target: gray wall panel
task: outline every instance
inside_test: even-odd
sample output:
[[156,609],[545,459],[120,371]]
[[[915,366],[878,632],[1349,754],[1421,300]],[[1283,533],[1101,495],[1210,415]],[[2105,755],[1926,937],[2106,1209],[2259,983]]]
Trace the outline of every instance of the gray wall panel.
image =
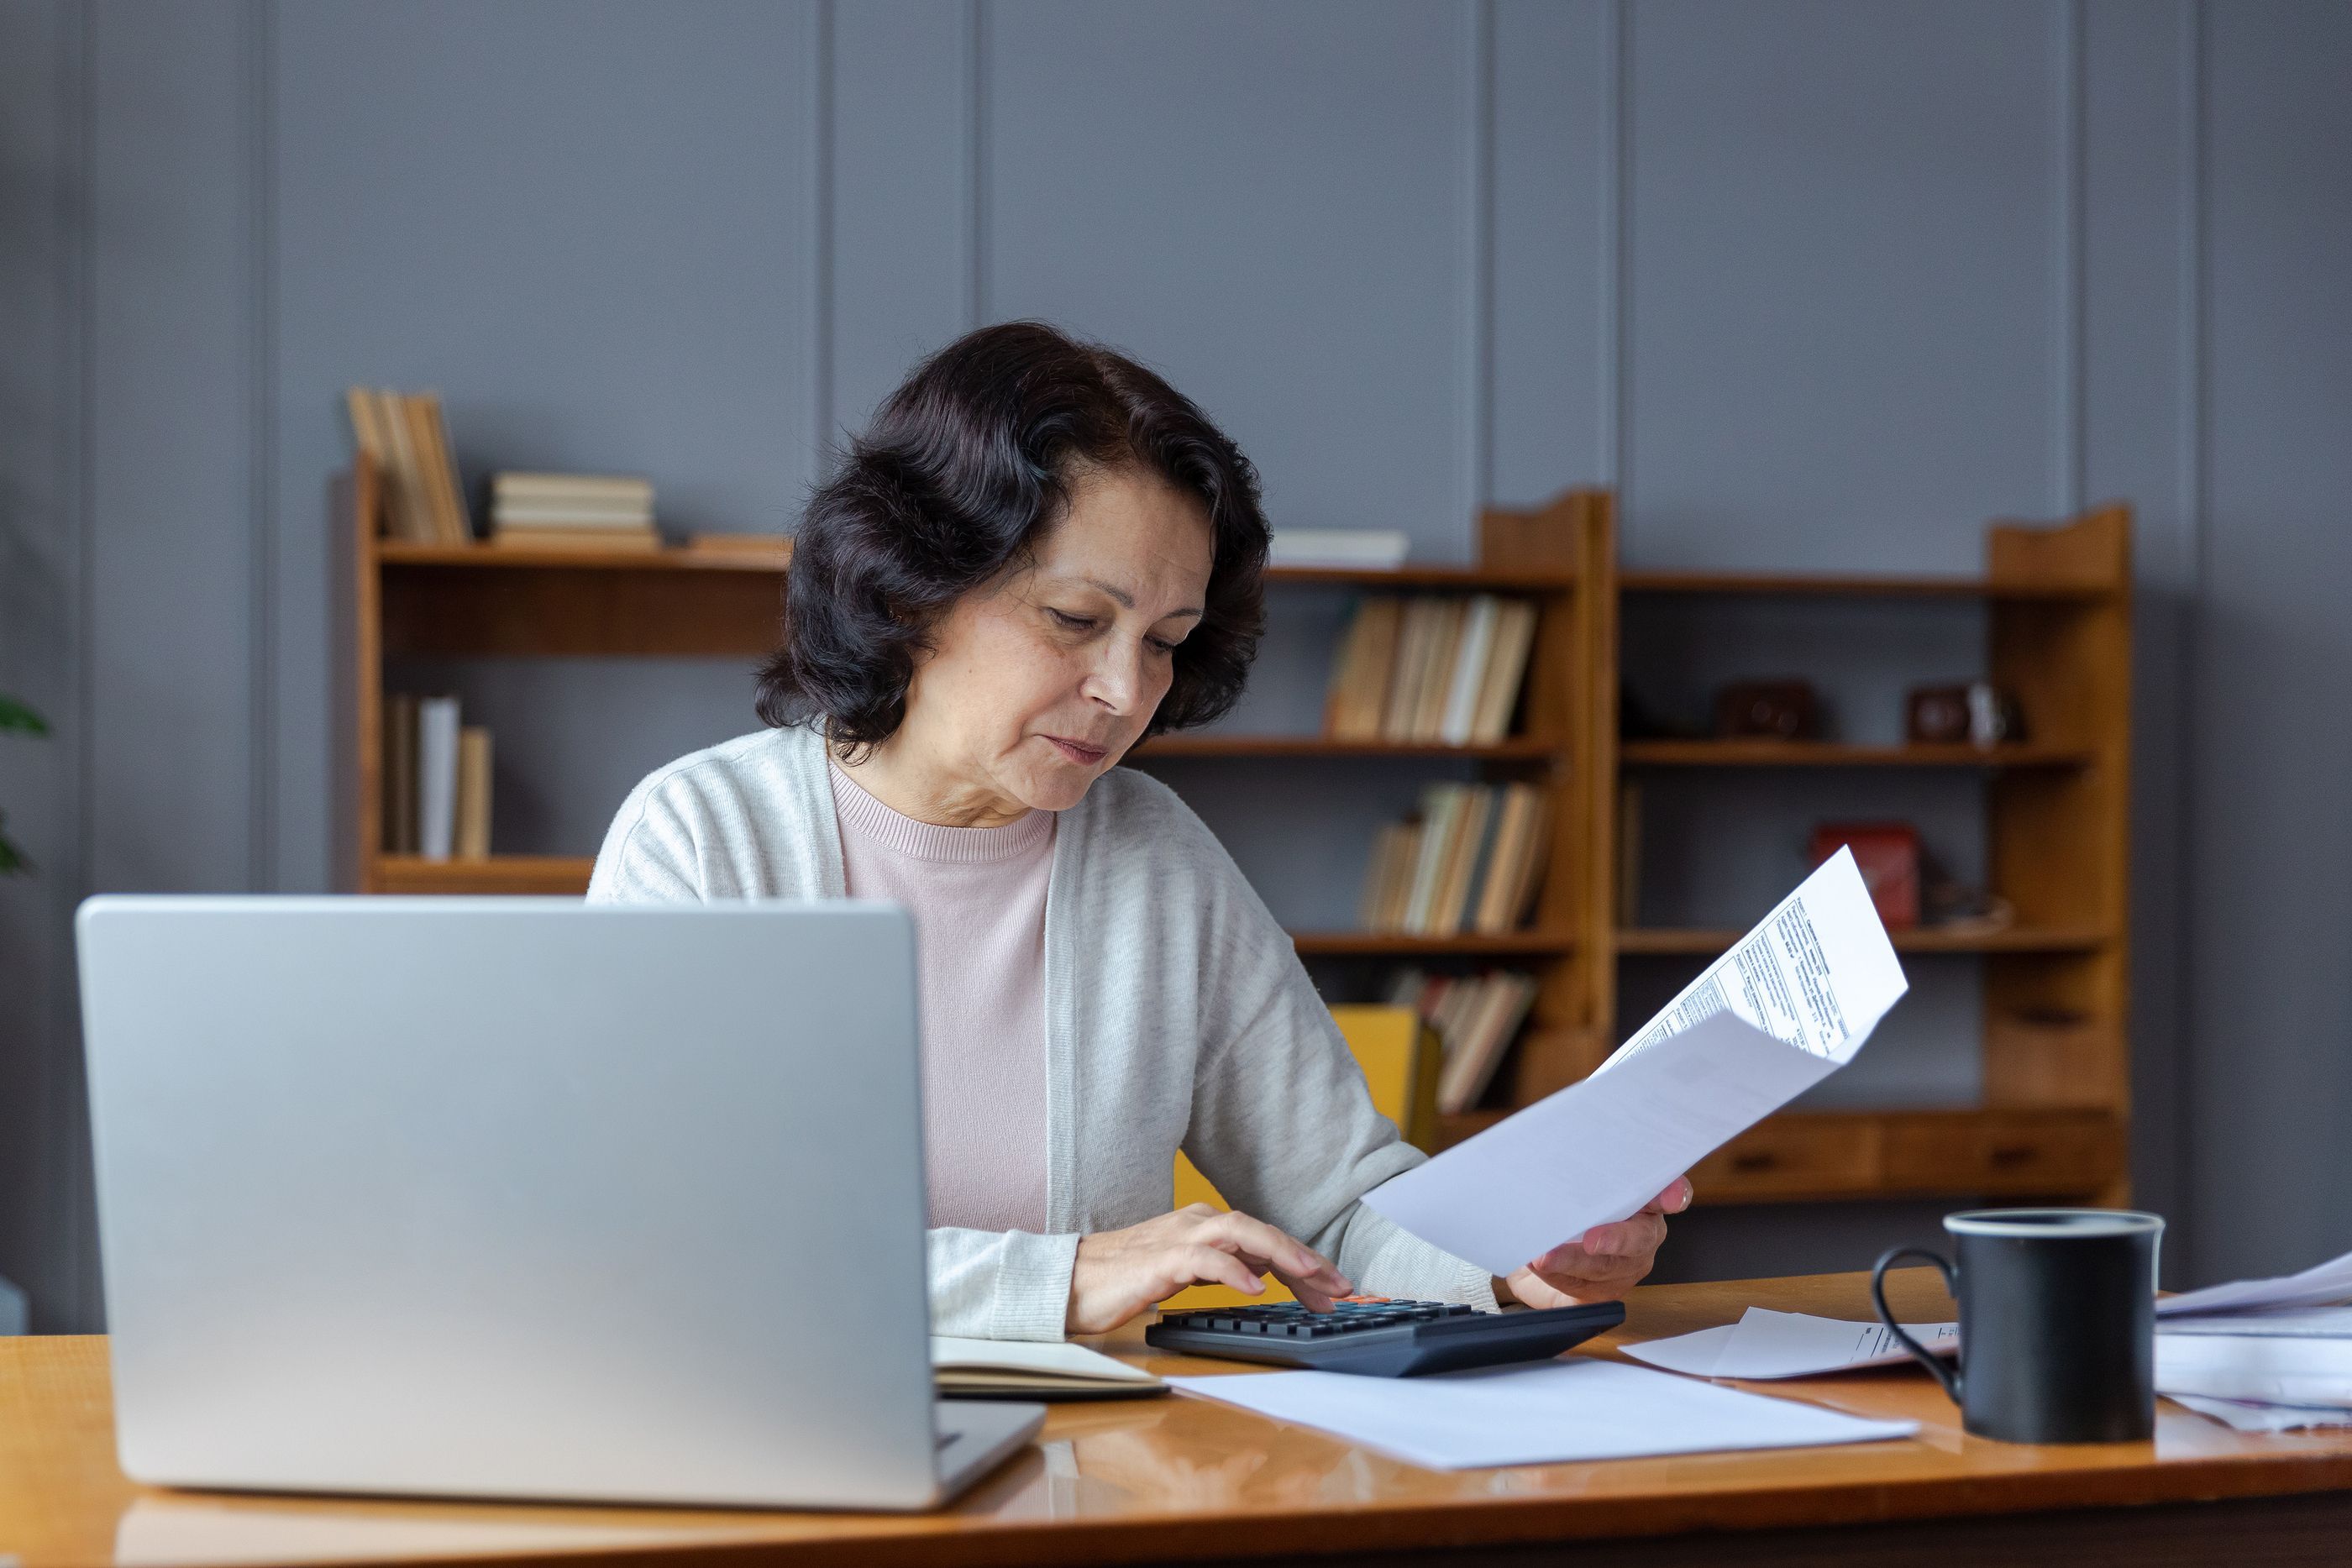
[[36,862],[35,876],[0,880],[0,1272],[31,1294],[37,1331],[86,1322],[86,1160],[81,1156],[79,1076],[68,920],[81,877],[83,709],[82,423],[82,204],[84,12],[62,0],[13,0],[0,5],[0,687],[41,710],[53,727],[49,738],[0,737],[0,806],[10,835]]
[[1613,269],[1615,59],[1611,11],[1604,0],[1499,0],[1494,8],[1491,268],[1488,498],[1507,506],[1539,502],[1564,487],[1606,480],[1613,465]]
[[330,556],[324,484],[349,458],[341,392],[352,382],[444,392],[461,468],[471,485],[496,467],[572,468],[650,475],[670,526],[746,530],[785,527],[814,472],[814,5],[728,0],[679,8],[535,0],[494,6],[419,0],[396,5],[324,4],[285,7],[279,17],[278,66],[278,502],[284,516],[286,812],[305,814],[303,852],[284,867],[289,886],[321,885],[329,877],[332,655],[343,628],[326,612],[345,596]]
[[2297,1266],[2352,1244],[2352,1012],[2344,986],[2352,943],[2352,815],[2345,807],[2352,758],[2346,680],[2352,668],[2352,619],[2344,612],[2352,553],[2345,507],[2352,485],[2352,218],[2345,175],[2352,151],[2352,7],[2312,3],[2212,6],[2208,12],[2210,519],[2198,612],[2194,762],[2192,1071],[2197,1272],[2213,1276]]
[[1402,528],[1427,556],[1462,558],[1475,480],[1466,466],[1465,372],[1473,352],[1464,294],[1469,253],[1473,8],[1352,1],[1264,6],[1230,0],[1176,6],[1103,6],[1082,0],[1036,0],[987,7],[983,312],[990,319],[1037,314],[1134,350],[1204,405],[1256,459],[1279,524]]
[[1628,125],[1625,555],[1640,564],[1800,570],[1974,569],[1986,516],[2056,511],[2053,470],[2053,139],[2061,116],[2052,81],[2053,7],[2015,0],[1966,6],[1889,5],[1860,0],[1729,6],[1692,0],[1655,0],[1631,9]]

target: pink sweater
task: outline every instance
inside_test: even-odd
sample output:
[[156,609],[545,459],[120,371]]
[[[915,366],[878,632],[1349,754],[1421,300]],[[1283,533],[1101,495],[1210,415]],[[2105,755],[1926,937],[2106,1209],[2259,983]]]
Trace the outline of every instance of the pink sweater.
[[1047,1070],[1044,983],[1045,908],[1056,817],[1039,810],[1006,826],[986,829],[942,827],[908,817],[879,801],[836,765],[829,768],[848,895],[898,902],[911,912],[917,933],[925,1155],[930,1226],[1045,1232],[1047,1228]]

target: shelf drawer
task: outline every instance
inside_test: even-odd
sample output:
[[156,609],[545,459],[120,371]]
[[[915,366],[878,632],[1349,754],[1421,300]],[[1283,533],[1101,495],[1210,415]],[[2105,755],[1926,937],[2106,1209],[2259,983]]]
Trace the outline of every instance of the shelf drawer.
[[1771,1119],[1759,1124],[1706,1160],[1691,1174],[1699,1201],[1759,1201],[1840,1194],[1864,1194],[1877,1186],[1878,1142],[1875,1126],[1858,1119],[1819,1119],[1798,1116]]
[[2116,1123],[2103,1114],[2051,1117],[1990,1116],[1979,1119],[1936,1119],[1887,1129],[1885,1155],[1885,1186],[1895,1191],[1971,1191],[1995,1196],[2056,1196],[2086,1194],[2106,1186],[2121,1174],[2123,1150]]

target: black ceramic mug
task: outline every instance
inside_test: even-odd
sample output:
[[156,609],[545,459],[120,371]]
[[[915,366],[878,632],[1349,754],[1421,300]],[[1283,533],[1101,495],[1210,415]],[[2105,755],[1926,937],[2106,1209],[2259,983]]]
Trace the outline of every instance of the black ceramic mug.
[[[1946,1217],[1942,1224],[1954,1239],[1958,1264],[1925,1249],[1903,1247],[1883,1254],[1873,1270],[1872,1298],[1878,1316],[1907,1351],[1934,1375],[1962,1411],[1964,1430],[1975,1436],[2028,1444],[2147,1440],[2154,1429],[2154,1312],[2157,1251],[2164,1222],[2156,1214],[2075,1207],[1972,1210]],[[1959,1306],[1959,1357],[1948,1366],[1906,1333],[1885,1304],[1883,1277],[1889,1267],[1906,1256],[1934,1263]]]

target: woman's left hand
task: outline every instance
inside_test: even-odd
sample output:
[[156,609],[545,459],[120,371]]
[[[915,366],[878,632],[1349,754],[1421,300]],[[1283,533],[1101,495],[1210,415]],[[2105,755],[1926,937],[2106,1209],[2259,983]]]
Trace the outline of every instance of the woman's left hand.
[[1555,1248],[1496,1284],[1498,1302],[1543,1309],[1622,1299],[1654,1266],[1655,1255],[1666,1234],[1665,1215],[1684,1212],[1692,1201],[1693,1188],[1687,1176],[1679,1178],[1638,1213],[1623,1221],[1594,1227],[1580,1238]]

